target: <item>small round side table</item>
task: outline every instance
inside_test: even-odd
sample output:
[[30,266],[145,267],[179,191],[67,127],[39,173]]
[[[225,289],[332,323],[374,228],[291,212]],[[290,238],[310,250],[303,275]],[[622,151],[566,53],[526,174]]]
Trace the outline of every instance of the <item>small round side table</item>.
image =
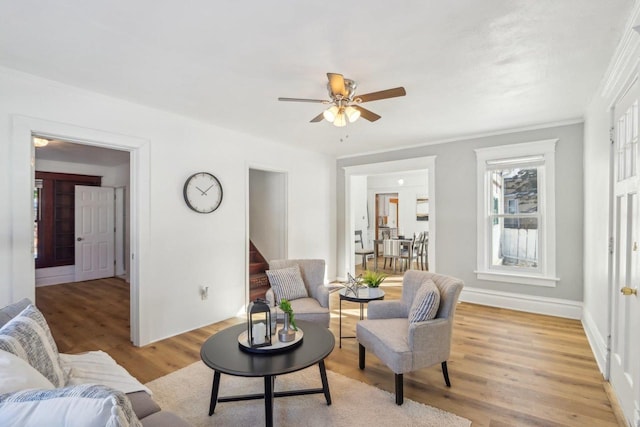
[[385,292],[379,288],[374,288],[364,287],[358,289],[356,296],[348,288],[344,288],[339,291],[339,296],[340,300],[339,307],[339,348],[341,348],[341,342],[343,338],[355,338],[355,336],[342,336],[342,301],[345,300],[351,302],[355,302],[360,304],[360,320],[364,320],[364,304],[374,300],[384,300]]

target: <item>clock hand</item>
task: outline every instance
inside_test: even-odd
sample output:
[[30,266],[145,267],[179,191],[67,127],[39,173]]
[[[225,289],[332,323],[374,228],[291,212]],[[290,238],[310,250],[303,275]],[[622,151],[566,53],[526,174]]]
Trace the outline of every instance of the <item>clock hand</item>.
[[213,184],[211,185],[205,190],[204,189],[203,195],[207,195],[206,194],[213,186]]
[[198,187],[196,186],[195,188],[201,192],[201,195],[206,195],[206,191],[208,191],[208,189],[205,191],[204,191]]

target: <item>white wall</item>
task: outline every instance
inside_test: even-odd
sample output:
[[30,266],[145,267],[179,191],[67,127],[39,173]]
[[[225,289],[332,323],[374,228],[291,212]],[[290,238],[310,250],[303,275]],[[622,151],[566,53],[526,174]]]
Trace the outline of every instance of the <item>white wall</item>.
[[[139,254],[140,340],[143,344],[234,316],[245,305],[247,282],[247,164],[264,165],[265,169],[286,171],[288,175],[288,256],[293,257],[317,257],[326,259],[329,279],[335,277],[335,159],[227,130],[183,117],[6,69],[0,69],[0,197],[4,200],[28,200],[32,178],[27,150],[14,136],[12,125],[15,116],[35,118],[87,130],[94,130],[148,141],[149,176],[140,183],[142,195],[149,200],[148,217],[140,219],[144,224],[141,247],[146,248]],[[34,270],[30,251],[31,243],[29,203],[24,203],[25,219],[14,217],[8,202],[0,205],[0,306],[27,296],[34,299]],[[218,177],[224,189],[224,198],[219,210],[207,215],[193,213],[184,203],[182,193],[183,181],[195,171],[210,171]],[[209,300],[200,300],[199,287],[209,286]]]
[[[438,214],[435,229],[429,231],[437,233],[434,250],[437,255],[437,272],[452,275],[464,280],[463,298],[468,298],[472,295],[487,298],[485,303],[507,306],[512,303],[521,303],[521,309],[537,310],[538,305],[559,310],[560,314],[574,317],[577,311],[579,317],[583,285],[583,166],[583,123],[577,123],[483,137],[347,158],[339,159],[336,170],[338,183],[337,194],[338,213],[345,212],[344,193],[345,168],[387,161],[396,161],[424,156],[436,156],[435,165],[434,192],[437,196],[435,207],[431,206],[430,215]],[[550,139],[558,138],[556,150],[556,195],[557,275],[560,279],[556,287],[551,288],[478,280],[475,273],[477,264],[476,247],[477,207],[476,158],[474,149],[478,148]],[[339,238],[345,235],[343,231],[346,224],[339,215],[337,221]],[[338,240],[338,260],[344,260],[344,240]],[[347,267],[342,263],[337,267],[340,275]]]
[[356,230],[361,230],[363,233],[363,243],[365,248],[371,248],[371,242],[368,242],[368,238],[369,224],[372,224],[372,219],[375,214],[375,210],[371,212],[371,207],[367,206],[367,176],[354,176],[351,183],[352,187],[352,200],[353,212],[352,210],[354,224],[353,229]]
[[585,124],[584,163],[585,196],[584,205],[584,295],[583,322],[601,372],[606,372],[607,344],[606,338],[609,332],[609,257],[608,245],[610,212],[609,204],[604,202],[610,199],[610,152],[609,131],[610,121],[605,102],[600,96],[596,96],[587,110]]
[[[358,230],[362,231],[362,236],[363,248],[368,249],[373,248],[372,240],[373,236],[370,232],[369,224],[371,217],[376,213],[367,212],[368,208],[367,203],[367,176],[355,176],[351,178],[351,196],[353,209],[352,212],[352,220],[353,224],[352,228],[354,231]],[[362,264],[362,256],[356,256],[355,261],[356,264]],[[355,245],[355,249],[360,249],[360,242]]]

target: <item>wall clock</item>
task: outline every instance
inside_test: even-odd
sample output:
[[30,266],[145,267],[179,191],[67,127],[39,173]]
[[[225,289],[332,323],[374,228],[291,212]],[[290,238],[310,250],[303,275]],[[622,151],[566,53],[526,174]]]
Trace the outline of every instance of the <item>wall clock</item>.
[[183,189],[183,193],[184,199],[188,207],[194,211],[200,213],[210,213],[216,210],[220,205],[222,200],[223,194],[222,186],[215,176],[207,172],[199,172],[190,176],[185,182]]

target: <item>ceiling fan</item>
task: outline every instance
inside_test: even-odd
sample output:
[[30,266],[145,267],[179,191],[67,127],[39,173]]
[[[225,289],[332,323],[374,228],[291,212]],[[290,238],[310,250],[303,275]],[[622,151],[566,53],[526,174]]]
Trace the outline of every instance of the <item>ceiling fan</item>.
[[367,109],[363,108],[360,104],[367,102],[396,97],[405,96],[406,92],[403,87],[399,87],[361,95],[354,95],[357,85],[355,81],[343,77],[343,75],[334,73],[327,73],[328,81],[327,87],[329,94],[330,100],[325,100],[279,97],[279,101],[322,103],[330,106],[329,108],[311,120],[311,123],[320,122],[323,118],[338,127],[342,127],[346,125],[347,121],[354,122],[361,116],[367,120],[373,122],[381,118],[381,116]]

